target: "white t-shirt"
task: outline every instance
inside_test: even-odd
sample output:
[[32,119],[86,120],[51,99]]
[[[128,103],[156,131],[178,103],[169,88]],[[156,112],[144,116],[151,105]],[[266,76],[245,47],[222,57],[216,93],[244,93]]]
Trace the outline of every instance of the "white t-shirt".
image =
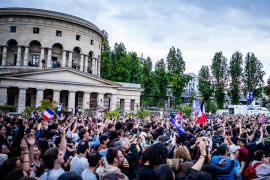
[[57,111],[61,111],[62,107],[62,105],[58,105],[57,108],[58,106]]
[[97,180],[97,178],[95,174],[93,173],[88,169],[88,168],[84,170],[81,174],[81,175],[83,179],[84,180]]
[[66,172],[61,168],[55,170],[54,169],[52,170],[48,170],[50,171],[46,172],[40,176],[40,180],[57,180],[59,176],[60,176],[64,173]]

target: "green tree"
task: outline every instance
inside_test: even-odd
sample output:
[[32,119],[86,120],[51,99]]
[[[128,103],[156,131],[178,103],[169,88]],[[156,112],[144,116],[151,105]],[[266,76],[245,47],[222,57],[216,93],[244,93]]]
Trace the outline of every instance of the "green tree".
[[243,62],[243,58],[242,54],[238,51],[232,55],[232,56],[229,63],[230,64],[229,71],[230,76],[231,80],[230,87],[230,93],[227,94],[230,94],[232,100],[232,104],[236,105],[239,104],[240,96],[240,89],[242,73],[243,68],[242,67]]
[[214,90],[214,88],[211,81],[212,79],[212,78],[209,67],[207,66],[202,66],[199,72],[198,77],[199,81],[198,85],[198,89],[202,94],[205,101],[208,101],[210,98]]
[[256,58],[254,53],[252,53],[248,52],[245,59],[244,75],[243,79],[244,85],[244,90],[245,92],[251,90],[253,91],[253,96],[256,97],[260,97],[262,92],[262,90],[261,88],[264,82],[263,79],[263,75],[264,77],[265,73],[263,70],[263,66],[261,62]]
[[191,91],[190,94],[189,99],[189,103],[191,107],[194,99],[195,101],[196,99],[196,95],[194,91]]
[[223,109],[224,103],[225,91],[227,76],[227,59],[223,55],[221,51],[220,52],[216,52],[213,59],[212,58],[212,63],[211,67],[212,73],[214,79],[214,83],[215,97],[217,101],[218,108]]
[[166,71],[166,65],[164,61],[164,59],[160,59],[155,65],[155,77],[157,88],[156,94],[158,98],[159,106],[161,103],[162,107],[166,98],[167,90],[169,84],[169,80]]
[[130,74],[127,68],[128,66],[127,54],[126,49],[123,43],[115,43],[114,49],[111,55],[112,63],[112,68],[110,80],[120,82],[129,82],[130,78]]
[[183,59],[181,51],[178,49],[176,50],[173,46],[172,49],[171,47],[167,56],[167,60],[168,70],[172,87],[172,92],[175,98],[175,103],[178,105],[182,104],[181,103],[181,97],[184,90],[184,89],[189,82],[192,78],[193,77],[184,74],[185,68],[185,62]]
[[153,101],[153,98],[150,96],[153,96],[155,91],[156,85],[154,80],[155,75],[152,71],[152,61],[150,57],[146,57],[148,58],[144,61],[143,66],[142,73],[143,77],[142,81],[142,85],[144,89],[142,99],[142,103],[148,103],[148,104]]
[[110,49],[108,37],[109,37],[108,33],[104,30],[102,30],[102,32],[104,35],[104,40],[102,44],[101,51],[101,77],[105,78],[106,79],[111,79],[112,62],[111,59],[111,49]]
[[130,78],[128,82],[132,83],[136,83],[140,84],[141,83],[142,75],[142,69],[140,61],[135,52],[130,52],[129,54],[128,52],[127,59],[127,69],[129,72],[129,78]]

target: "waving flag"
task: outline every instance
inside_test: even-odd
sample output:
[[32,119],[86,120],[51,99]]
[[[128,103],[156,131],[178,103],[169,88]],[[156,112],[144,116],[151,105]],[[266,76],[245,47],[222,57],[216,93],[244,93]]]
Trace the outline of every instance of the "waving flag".
[[266,123],[264,121],[263,113],[261,116],[261,124],[262,124]]
[[198,99],[194,100],[193,101],[192,108],[192,112],[190,116],[191,118],[194,114],[195,116],[200,110],[200,104]]
[[175,126],[178,132],[178,133],[182,134],[186,134],[184,129],[181,128],[181,111],[179,111],[173,120],[172,115],[171,117],[171,121]]
[[206,122],[205,113],[204,101],[203,99],[201,106],[201,111],[200,109],[197,119],[198,120],[194,123],[205,123]]
[[52,116],[55,114],[54,111],[53,111],[49,108],[43,113],[42,118],[44,118],[47,122],[51,117]]

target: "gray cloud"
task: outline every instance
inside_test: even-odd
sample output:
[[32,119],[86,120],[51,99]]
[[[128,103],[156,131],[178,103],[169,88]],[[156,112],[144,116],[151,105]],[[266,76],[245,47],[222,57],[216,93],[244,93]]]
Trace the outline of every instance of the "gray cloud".
[[66,0],[65,2],[58,0],[42,0],[38,1],[32,0],[25,1],[19,0],[1,0],[1,7],[24,7],[39,8],[63,12],[83,18],[94,23],[101,29],[105,29],[109,34],[110,45],[113,46],[115,42],[123,42],[128,51],[135,51],[139,56],[142,52],[145,57],[149,56],[153,59],[154,63],[158,60],[166,57],[170,47],[174,46],[182,51],[186,64],[186,72],[193,72],[197,74],[202,65],[210,65],[215,52],[222,51],[228,60],[235,51],[240,50],[245,58],[246,52],[252,51],[262,62],[266,72],[270,72],[270,53],[269,49],[270,39],[270,25],[269,12],[270,1],[264,0],[257,1],[235,0],[176,0],[167,1],[163,0],[148,1],[142,0],[118,0],[114,1],[110,0],[103,0],[99,1],[89,0]]

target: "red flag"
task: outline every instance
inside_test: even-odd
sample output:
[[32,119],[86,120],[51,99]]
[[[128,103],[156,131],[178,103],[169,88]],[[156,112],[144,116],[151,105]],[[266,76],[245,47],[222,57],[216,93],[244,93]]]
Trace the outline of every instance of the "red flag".
[[204,100],[202,101],[201,110],[199,112],[197,119],[198,120],[194,123],[205,123],[206,122],[205,113]]

